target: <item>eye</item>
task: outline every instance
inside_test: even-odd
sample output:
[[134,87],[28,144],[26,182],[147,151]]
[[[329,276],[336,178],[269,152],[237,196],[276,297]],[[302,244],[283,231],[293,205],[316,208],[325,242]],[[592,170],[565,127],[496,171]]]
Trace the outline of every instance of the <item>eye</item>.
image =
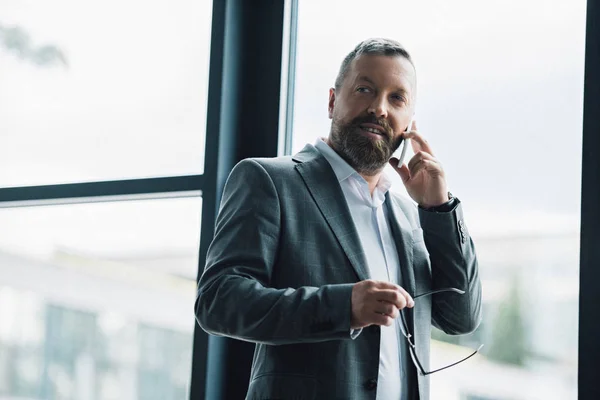
[[360,93],[369,93],[371,91],[370,88],[362,86],[360,86],[356,88],[356,91]]
[[404,102],[406,101],[404,97],[404,96],[397,94],[393,95],[392,96],[392,97],[395,101]]

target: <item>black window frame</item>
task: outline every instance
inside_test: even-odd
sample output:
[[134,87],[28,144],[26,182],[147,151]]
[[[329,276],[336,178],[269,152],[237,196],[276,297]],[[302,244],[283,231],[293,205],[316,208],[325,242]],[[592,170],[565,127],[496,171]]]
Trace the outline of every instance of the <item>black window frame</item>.
[[584,91],[581,196],[580,270],[579,315],[578,388],[578,399],[583,400],[600,399],[600,388],[597,383],[598,375],[597,364],[600,356],[600,291],[597,287],[600,282],[600,116],[600,2],[596,0],[588,0],[587,7]]

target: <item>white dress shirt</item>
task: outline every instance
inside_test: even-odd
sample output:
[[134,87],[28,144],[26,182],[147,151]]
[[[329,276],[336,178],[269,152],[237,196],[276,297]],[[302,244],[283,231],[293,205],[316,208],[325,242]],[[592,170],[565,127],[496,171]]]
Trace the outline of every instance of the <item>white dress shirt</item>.
[[[322,139],[318,139],[315,146],[330,164],[338,180],[344,195],[366,256],[367,265],[371,279],[401,284],[400,267],[398,253],[388,220],[387,209],[384,205],[385,196],[391,185],[390,180],[382,174],[372,195],[369,190],[368,184],[362,176],[357,172],[326,143]],[[397,319],[391,327],[381,326],[381,335],[377,392],[377,400],[402,400],[408,398],[406,383],[408,376],[404,367],[406,360],[402,355],[404,348],[404,339],[399,328]],[[361,333],[353,331],[351,338],[355,338]]]

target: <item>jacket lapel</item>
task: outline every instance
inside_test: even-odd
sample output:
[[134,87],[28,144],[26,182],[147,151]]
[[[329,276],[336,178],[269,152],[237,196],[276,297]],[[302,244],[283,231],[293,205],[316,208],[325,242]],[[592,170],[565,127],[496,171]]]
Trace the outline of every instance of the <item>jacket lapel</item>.
[[[386,204],[388,208],[389,221],[393,236],[394,236],[399,258],[402,282],[401,284],[411,295],[415,295],[416,286],[413,265],[413,235],[410,229],[411,225],[401,207],[397,205],[393,198],[388,192],[386,195]],[[413,333],[414,331],[414,321],[412,309],[407,309],[409,316],[409,323]]]
[[293,159],[299,163],[296,167],[327,223],[333,232],[353,267],[359,280],[371,279],[366,264],[365,254],[363,249],[342,190],[336,176],[327,160],[323,157],[313,145],[307,145],[301,152],[295,155]]

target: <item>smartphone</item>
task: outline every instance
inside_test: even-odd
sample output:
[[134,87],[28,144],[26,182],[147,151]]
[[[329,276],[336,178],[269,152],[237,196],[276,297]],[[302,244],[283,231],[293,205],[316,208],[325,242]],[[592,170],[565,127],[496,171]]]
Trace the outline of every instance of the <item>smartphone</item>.
[[[398,163],[398,167],[401,167],[406,154],[406,152],[408,145],[408,140],[404,139],[403,138],[401,145],[402,149],[399,157],[398,158],[399,162]],[[411,132],[410,131],[415,117],[414,113],[405,131],[405,133]]]

